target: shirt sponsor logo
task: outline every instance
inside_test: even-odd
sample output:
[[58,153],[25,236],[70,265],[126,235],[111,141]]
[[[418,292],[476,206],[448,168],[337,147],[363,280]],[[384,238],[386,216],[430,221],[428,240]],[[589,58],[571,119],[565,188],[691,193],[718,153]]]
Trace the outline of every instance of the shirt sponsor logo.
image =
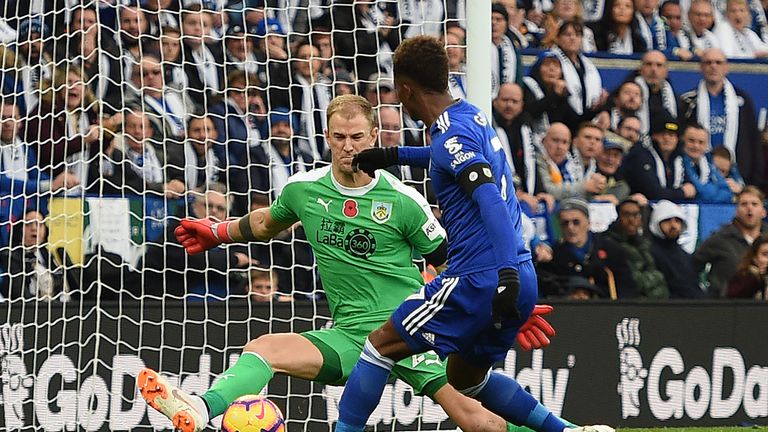
[[443,230],[435,219],[430,219],[422,226],[422,230],[429,240],[432,241],[443,235]]
[[463,163],[472,159],[476,156],[475,152],[471,151],[467,152],[459,151],[461,152],[456,153],[453,160],[450,164],[451,168],[454,169]]
[[352,199],[347,199],[343,205],[343,215],[349,218],[353,218],[357,216],[359,212],[358,209],[358,205],[356,201]]
[[458,137],[454,136],[445,141],[444,146],[451,155],[454,155],[458,153],[462,150],[462,144],[458,142]]
[[390,219],[392,211],[393,204],[389,202],[373,201],[371,211],[371,215],[374,221],[378,223],[384,223]]
[[357,257],[367,259],[375,252],[376,246],[376,240],[372,233],[365,229],[355,229],[346,236],[344,240],[344,249],[352,255]]
[[317,203],[321,205],[325,208],[326,214],[329,210],[329,206],[333,200],[324,201],[323,199],[318,197],[317,199]]

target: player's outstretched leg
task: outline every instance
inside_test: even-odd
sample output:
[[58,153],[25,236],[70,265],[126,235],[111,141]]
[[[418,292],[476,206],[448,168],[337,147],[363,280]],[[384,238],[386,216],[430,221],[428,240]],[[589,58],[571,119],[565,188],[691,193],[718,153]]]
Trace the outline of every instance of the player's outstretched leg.
[[323,356],[314,344],[300,334],[287,333],[264,335],[248,343],[238,361],[222,373],[212,387],[200,396],[189,395],[174,386],[166,379],[151,369],[143,369],[137,379],[137,385],[148,404],[162,413],[184,432],[196,432],[202,430],[209,420],[221,415],[234,400],[243,395],[260,393],[276,372],[284,373],[304,379],[312,379],[317,376],[323,363]]
[[478,400],[488,409],[515,424],[527,426],[535,431],[544,432],[612,432],[613,429],[603,426],[570,427],[541,404],[531,395],[527,392],[513,379],[500,373],[494,372],[486,373],[484,379],[480,379],[487,369],[476,366],[455,353],[449,357],[448,366],[448,379],[458,388],[462,388],[461,392]]
[[182,391],[152,369],[146,368],[140,371],[137,378],[137,385],[141,394],[149,405],[160,412],[171,420],[175,429],[184,432],[200,432],[208,422],[205,406],[200,398],[189,395]]

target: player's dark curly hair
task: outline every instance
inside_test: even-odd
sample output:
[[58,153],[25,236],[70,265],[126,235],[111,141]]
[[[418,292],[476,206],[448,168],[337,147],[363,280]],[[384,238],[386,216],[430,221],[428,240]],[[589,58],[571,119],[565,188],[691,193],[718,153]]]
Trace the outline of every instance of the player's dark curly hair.
[[417,36],[408,39],[401,43],[396,50],[393,57],[394,73],[396,77],[406,77],[414,81],[427,92],[443,93],[448,87],[448,56],[443,44],[437,38],[430,36]]

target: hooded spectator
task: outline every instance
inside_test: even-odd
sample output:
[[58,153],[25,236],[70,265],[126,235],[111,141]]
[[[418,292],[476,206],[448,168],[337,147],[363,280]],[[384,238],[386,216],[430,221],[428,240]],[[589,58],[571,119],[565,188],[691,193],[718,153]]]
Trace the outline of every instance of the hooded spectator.
[[698,285],[698,275],[695,268],[692,256],[684,250],[679,243],[680,236],[686,231],[687,225],[683,209],[679,206],[667,200],[661,200],[654,206],[649,225],[649,229],[652,235],[650,252],[659,271],[663,274],[669,290],[670,298],[702,298],[706,295]]

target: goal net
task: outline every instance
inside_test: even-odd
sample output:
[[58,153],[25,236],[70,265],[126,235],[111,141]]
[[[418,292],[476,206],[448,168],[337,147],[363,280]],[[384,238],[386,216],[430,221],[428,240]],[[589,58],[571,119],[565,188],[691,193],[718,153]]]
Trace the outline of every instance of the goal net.
[[[289,175],[328,163],[324,110],[334,95],[361,93],[375,105],[384,144],[424,145],[423,130],[400,111],[391,78],[391,54],[401,39],[420,34],[463,33],[463,2],[448,0],[356,1],[349,0],[100,0],[6,1],[0,23],[0,301],[0,423],[3,430],[169,430],[171,423],[149,408],[136,391],[134,377],[145,364],[167,374],[187,391],[200,394],[233,362],[248,341],[268,332],[300,332],[331,324],[316,266],[303,229],[296,225],[268,243],[232,246],[196,256],[188,256],[172,234],[182,217],[227,219],[270,204],[281,191]],[[264,390],[283,410],[291,430],[325,431],[336,418],[341,388],[278,377]],[[401,382],[391,382],[370,424],[377,430],[444,430],[453,427],[442,409]],[[426,194],[425,173],[400,171],[396,174]]]

